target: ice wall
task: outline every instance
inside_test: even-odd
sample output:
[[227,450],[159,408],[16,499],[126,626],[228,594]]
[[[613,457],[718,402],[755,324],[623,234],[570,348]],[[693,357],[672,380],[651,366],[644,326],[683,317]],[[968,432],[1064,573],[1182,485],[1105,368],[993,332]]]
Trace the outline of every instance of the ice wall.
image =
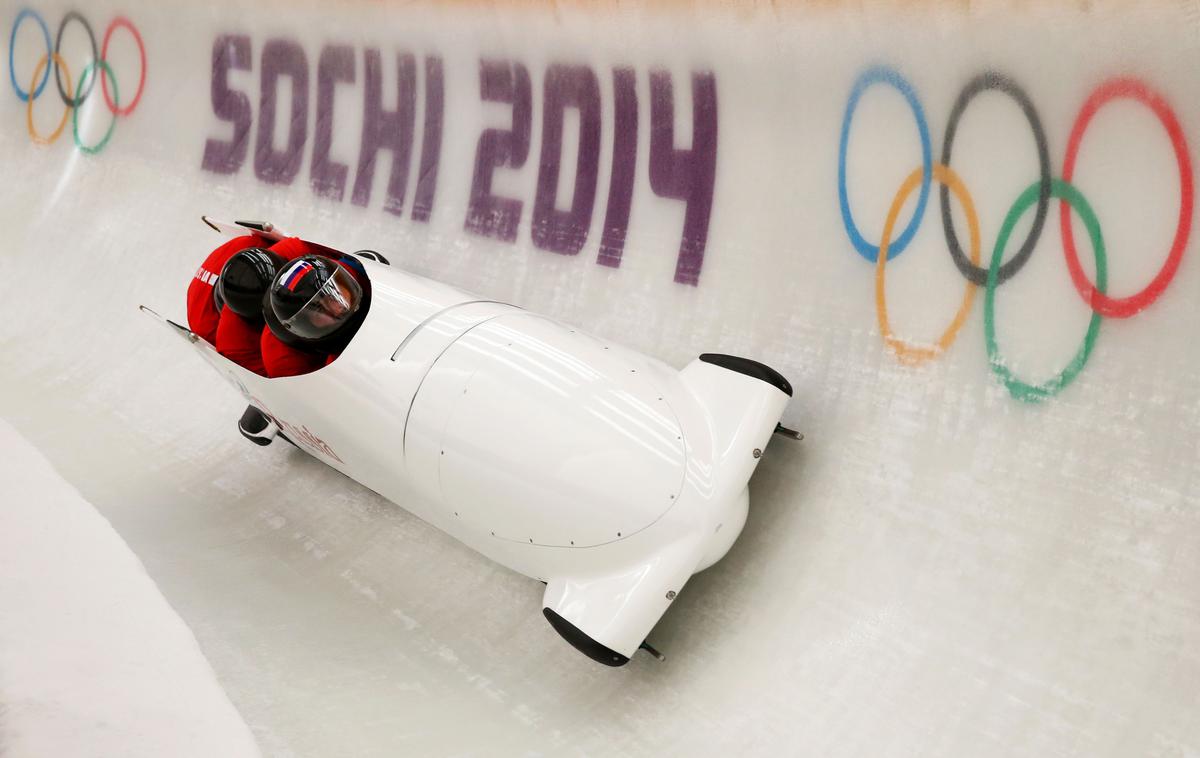
[[[96,0],[73,16],[69,5],[0,3],[10,24],[10,93],[0,98],[4,246],[0,253],[0,414],[20,428],[119,529],[193,630],[266,753],[534,751],[860,755],[1194,755],[1200,748],[1200,552],[1200,407],[1192,162],[1200,135],[1198,15],[1195,3],[774,5],[459,3],[170,3]],[[339,248],[377,248],[399,266],[566,320],[679,365],[703,350],[747,355],[779,368],[798,390],[784,420],[808,434],[802,446],[774,443],[755,480],[750,524],[729,558],[689,584],[654,636],[671,660],[600,672],[559,641],[537,615],[538,587],[498,569],[374,496],[290,451],[247,449],[234,430],[238,399],[135,310],[141,302],[182,316],[185,284],[216,238],[200,216],[260,218]],[[90,30],[109,77],[96,86]]]
[[250,733],[222,691],[190,632],[154,587],[122,540],[93,508],[57,477],[48,463],[5,423],[0,422],[0,472],[6,495],[0,514],[0,599],[6,610],[0,617],[0,701],[4,705],[0,728],[6,757],[17,758],[48,756],[116,755],[151,758],[158,756],[254,758],[259,754]]

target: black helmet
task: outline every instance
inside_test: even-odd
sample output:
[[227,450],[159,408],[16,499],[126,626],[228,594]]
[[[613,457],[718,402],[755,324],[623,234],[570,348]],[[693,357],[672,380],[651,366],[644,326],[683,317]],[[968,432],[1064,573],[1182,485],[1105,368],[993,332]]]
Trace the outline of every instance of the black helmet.
[[222,304],[238,315],[257,322],[263,318],[263,299],[284,259],[271,251],[260,248],[247,248],[237,253],[228,260],[221,272],[215,291],[215,296],[219,309]]
[[275,278],[266,301],[271,312],[267,320],[268,326],[286,343],[297,345],[321,346],[355,318],[363,304],[363,290],[350,272],[333,260],[320,256],[308,255],[286,264]]

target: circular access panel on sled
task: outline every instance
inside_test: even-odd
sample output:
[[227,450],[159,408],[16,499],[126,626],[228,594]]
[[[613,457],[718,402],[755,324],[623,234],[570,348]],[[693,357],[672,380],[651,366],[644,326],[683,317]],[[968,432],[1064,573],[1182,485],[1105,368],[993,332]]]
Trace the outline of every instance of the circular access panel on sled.
[[405,435],[405,460],[410,476],[424,480],[425,491],[438,493],[447,515],[496,538],[529,544],[566,547],[587,547],[623,539],[653,523],[674,504],[683,486],[686,459],[683,435],[674,413],[643,359],[538,315],[519,313],[494,317],[463,334],[440,357],[427,374],[414,401]]

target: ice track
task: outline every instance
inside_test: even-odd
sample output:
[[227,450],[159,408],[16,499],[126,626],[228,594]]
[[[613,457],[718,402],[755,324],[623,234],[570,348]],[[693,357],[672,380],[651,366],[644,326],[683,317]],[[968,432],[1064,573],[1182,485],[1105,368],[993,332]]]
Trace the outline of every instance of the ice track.
[[[1200,264],[1193,226],[1191,167],[1200,133],[1193,4],[817,5],[491,3],[94,1],[81,9],[117,85],[65,110],[52,71],[40,92],[38,64],[71,5],[35,4],[11,33],[12,84],[1,98],[0,417],[18,429],[113,524],[193,634],[265,755],[423,755],[1200,756],[1200,352]],[[772,442],[753,482],[750,522],[727,558],[690,581],[651,637],[667,662],[640,655],[621,671],[597,666],[562,642],[540,615],[541,584],[506,571],[292,447],[247,445],[234,426],[244,404],[204,364],[136,309],[142,303],[181,318],[187,281],[217,238],[200,216],[260,218],[337,248],[377,248],[396,265],[570,322],[680,366],[704,350],[749,355],[779,368],[797,389],[785,420],[808,439]],[[964,263],[977,225],[982,270],[1013,213],[1006,262],[1031,238],[1028,261],[989,294],[956,269],[942,221],[942,182]],[[1076,280],[1064,252],[1060,179],[1084,197],[1102,233],[1108,299],[1088,299],[1098,260],[1080,211],[1072,222]],[[75,94],[93,53],[83,23],[65,23],[60,48]],[[883,271],[873,262],[887,225],[892,255]],[[1047,193],[1039,235],[1032,233],[1044,168]],[[10,25],[26,5],[0,0]],[[915,170],[907,200],[896,192]]]

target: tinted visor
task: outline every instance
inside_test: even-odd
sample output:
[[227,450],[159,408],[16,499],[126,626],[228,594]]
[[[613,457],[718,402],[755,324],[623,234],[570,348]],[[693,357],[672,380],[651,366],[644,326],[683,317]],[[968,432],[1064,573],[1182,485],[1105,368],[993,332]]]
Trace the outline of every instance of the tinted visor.
[[345,323],[360,307],[362,300],[362,290],[357,282],[342,266],[336,266],[334,273],[303,307],[296,314],[280,322],[291,333],[303,338],[316,339],[330,335]]

